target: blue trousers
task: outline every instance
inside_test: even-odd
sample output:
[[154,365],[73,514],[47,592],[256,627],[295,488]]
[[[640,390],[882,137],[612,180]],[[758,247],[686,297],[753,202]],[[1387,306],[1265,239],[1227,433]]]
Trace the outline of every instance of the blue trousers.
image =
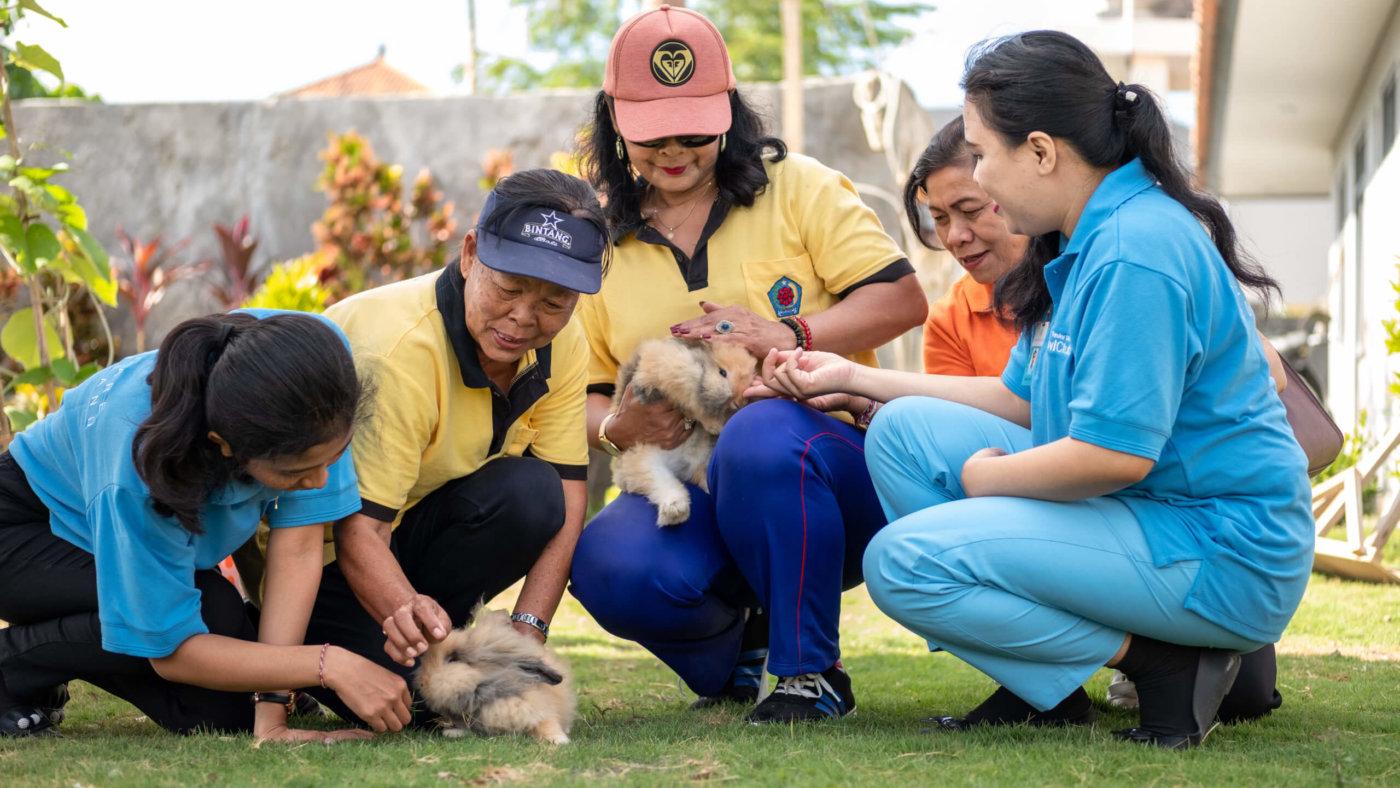
[[1110,496],[1065,503],[1007,497],[967,498],[960,483],[963,462],[981,448],[996,447],[1011,453],[1032,448],[1029,430],[982,411],[933,398],[903,398],[882,407],[867,437],[867,458],[876,489],[891,523],[873,539],[864,558],[864,571],[872,597],[881,610],[928,641],[976,667],[1040,710],[1055,706],[1116,654],[1128,632],[1181,644],[1249,651],[1262,647],[1185,609],[1184,600],[1198,571],[1199,561],[1183,561],[1156,568],[1138,522],[1127,506]]
[[860,583],[861,557],[871,538],[886,522],[865,466],[862,431],[803,405],[777,400],[757,402],[739,411],[722,431],[708,470],[709,494],[691,487],[691,519],[675,526],[657,527],[655,507],[638,495],[622,494],[586,526],[574,554],[571,591],[603,628],[613,635],[639,643],[673,669],[697,695],[712,695],[723,689],[738,659],[746,607],[757,604],[769,612],[769,672],[783,677],[828,669],[840,658],[838,624],[841,592]]

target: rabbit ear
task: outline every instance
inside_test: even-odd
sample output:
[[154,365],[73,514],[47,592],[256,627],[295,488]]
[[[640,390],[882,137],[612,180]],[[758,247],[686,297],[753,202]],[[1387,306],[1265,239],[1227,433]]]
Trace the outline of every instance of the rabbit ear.
[[520,670],[541,683],[552,685],[559,685],[563,680],[563,675],[541,662],[537,661],[525,661],[518,665]]

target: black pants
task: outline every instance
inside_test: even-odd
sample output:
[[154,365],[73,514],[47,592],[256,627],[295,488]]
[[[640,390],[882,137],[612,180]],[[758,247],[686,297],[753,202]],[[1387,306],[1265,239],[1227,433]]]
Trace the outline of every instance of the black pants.
[[[8,453],[0,454],[0,618],[10,625],[0,631],[0,707],[28,703],[50,688],[73,679],[85,680],[131,703],[157,724],[183,734],[202,728],[232,731],[250,731],[254,717],[248,693],[221,692],[162,680],[147,659],[105,651],[102,645],[93,555],[53,535],[47,509],[35,495],[23,473]],[[201,592],[201,613],[210,632],[250,640],[257,638],[236,588],[213,569],[195,572],[195,583]]]
[[[390,548],[415,591],[432,597],[445,609],[455,627],[466,623],[476,603],[490,599],[523,578],[564,522],[564,500],[559,475],[550,465],[534,458],[504,457],[491,461],[473,474],[445,484],[409,510],[391,537]],[[393,662],[384,650],[385,638],[381,625],[360,604],[336,561],[325,568],[307,634],[307,644],[332,642],[408,678],[414,669]],[[312,694],[347,720],[358,720],[333,692],[313,687]],[[415,724],[427,719],[415,703]]]

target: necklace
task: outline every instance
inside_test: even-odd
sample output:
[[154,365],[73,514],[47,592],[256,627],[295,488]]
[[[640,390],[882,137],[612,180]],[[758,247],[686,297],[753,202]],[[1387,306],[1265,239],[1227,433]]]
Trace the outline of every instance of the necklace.
[[712,181],[707,181],[696,195],[689,200],[690,208],[682,219],[675,225],[671,225],[660,218],[660,209],[654,209],[645,217],[649,221],[654,221],[667,228],[662,234],[669,240],[673,239],[677,230],[691,218],[701,198],[708,193],[708,188]]

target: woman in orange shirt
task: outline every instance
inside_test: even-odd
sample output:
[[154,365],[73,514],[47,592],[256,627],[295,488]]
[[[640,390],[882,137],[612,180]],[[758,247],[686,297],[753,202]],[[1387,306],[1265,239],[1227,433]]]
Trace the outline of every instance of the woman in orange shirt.
[[[965,142],[962,117],[958,117],[939,130],[917,161],[903,190],[907,217],[919,238],[930,248],[943,248],[955,257],[966,273],[932,306],[924,330],[924,363],[926,373],[965,376],[996,376],[1001,374],[1018,335],[1013,325],[998,318],[992,307],[994,283],[1021,260],[1030,239],[1010,233],[995,204],[973,178],[973,161]],[[925,217],[930,217],[939,246],[930,243]]]

